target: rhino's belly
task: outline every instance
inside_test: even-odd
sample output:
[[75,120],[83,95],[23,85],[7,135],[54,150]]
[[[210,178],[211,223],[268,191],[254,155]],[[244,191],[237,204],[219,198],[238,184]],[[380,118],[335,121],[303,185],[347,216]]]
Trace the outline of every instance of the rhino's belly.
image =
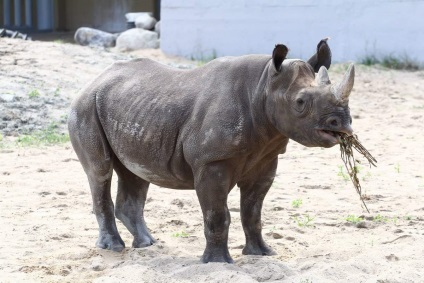
[[122,160],[123,165],[130,171],[134,174],[143,179],[158,186],[170,188],[175,189],[194,189],[192,180],[186,179],[184,180],[180,179],[170,172],[163,170],[153,169],[149,166],[129,161]]

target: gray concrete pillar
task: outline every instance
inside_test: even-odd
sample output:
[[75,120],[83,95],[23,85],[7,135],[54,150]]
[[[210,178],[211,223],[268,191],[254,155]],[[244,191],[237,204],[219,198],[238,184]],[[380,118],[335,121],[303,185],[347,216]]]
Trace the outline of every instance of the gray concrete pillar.
[[20,27],[22,24],[21,11],[22,9],[21,0],[14,0],[14,25],[18,27]]
[[11,24],[11,18],[10,14],[11,10],[11,0],[4,0],[4,7],[3,14],[4,22],[4,26],[10,26]]
[[26,26],[31,27],[32,27],[32,0],[25,0],[25,22]]
[[45,30],[53,30],[53,0],[38,0],[37,3],[37,16],[38,24],[37,28],[42,31]]

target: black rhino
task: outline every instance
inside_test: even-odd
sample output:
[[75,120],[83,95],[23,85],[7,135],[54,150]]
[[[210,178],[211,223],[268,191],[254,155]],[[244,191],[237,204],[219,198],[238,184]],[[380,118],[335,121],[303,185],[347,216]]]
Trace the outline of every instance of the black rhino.
[[[331,62],[331,52],[325,38],[317,45],[317,53],[307,61],[285,59],[289,49],[284,45],[276,45],[272,55],[252,55],[220,58],[194,70],[180,70],[146,59],[115,63],[95,79],[72,104],[68,124],[72,144],[87,175],[92,195],[94,210],[99,226],[98,247],[120,252],[125,246],[116,228],[115,215],[134,236],[133,247],[151,246],[155,241],[149,232],[143,217],[143,211],[150,183],[175,189],[195,189],[203,212],[206,248],[202,257],[202,262],[232,262],[227,243],[230,220],[230,214],[227,205],[227,195],[236,184],[241,189],[241,219],[247,243],[241,253],[251,255],[270,255],[274,253],[261,236],[261,210],[264,199],[275,177],[279,153],[284,153],[290,138],[308,147],[331,147],[339,143],[337,133],[352,134],[348,100],[354,81],[354,65],[350,66],[341,83],[331,84],[327,71]],[[111,197],[110,188],[113,169],[118,174],[118,191],[115,208]]]

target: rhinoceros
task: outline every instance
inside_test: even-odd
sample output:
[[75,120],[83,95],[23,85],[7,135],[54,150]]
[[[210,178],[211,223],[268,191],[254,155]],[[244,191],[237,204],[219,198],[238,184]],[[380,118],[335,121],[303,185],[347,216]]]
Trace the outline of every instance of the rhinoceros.
[[[176,189],[195,189],[203,214],[206,245],[201,261],[206,262],[232,262],[228,247],[230,215],[227,205],[227,196],[236,184],[241,190],[240,213],[246,241],[242,253],[246,255],[271,255],[275,252],[264,242],[261,231],[261,211],[264,199],[275,178],[279,154],[283,154],[290,139],[308,147],[331,147],[339,143],[338,133],[352,134],[351,121],[348,100],[354,81],[354,65],[350,66],[340,84],[331,84],[327,71],[331,63],[331,52],[325,38],[318,44],[316,53],[306,62],[299,59],[286,59],[288,47],[277,43],[271,55],[252,55],[218,58],[201,67],[190,70],[182,70],[167,66],[145,58],[115,63],[90,83],[72,103],[68,123],[71,142],[88,178],[93,202],[93,210],[99,225],[97,247],[117,251],[123,250],[125,246],[117,230],[115,216],[124,224],[134,237],[132,246],[136,248],[149,246],[155,242],[146,225],[143,215],[149,184]],[[113,170],[118,174],[118,188],[115,206],[112,200],[110,189]]]

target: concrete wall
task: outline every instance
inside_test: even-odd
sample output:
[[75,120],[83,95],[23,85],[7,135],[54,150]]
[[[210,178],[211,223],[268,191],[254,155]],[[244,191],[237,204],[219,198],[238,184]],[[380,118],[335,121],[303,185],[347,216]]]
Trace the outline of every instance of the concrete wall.
[[358,60],[367,55],[389,55],[402,56],[406,54],[411,58],[424,62],[424,0],[347,0],[343,1],[329,0],[215,0],[162,0],[161,11],[161,49],[166,53],[188,57],[207,58],[214,52],[218,56],[258,53],[271,54],[273,48],[276,43],[285,43],[290,49],[289,57],[305,59],[312,55],[319,40],[325,37],[331,37],[329,44],[332,49],[334,61]]

